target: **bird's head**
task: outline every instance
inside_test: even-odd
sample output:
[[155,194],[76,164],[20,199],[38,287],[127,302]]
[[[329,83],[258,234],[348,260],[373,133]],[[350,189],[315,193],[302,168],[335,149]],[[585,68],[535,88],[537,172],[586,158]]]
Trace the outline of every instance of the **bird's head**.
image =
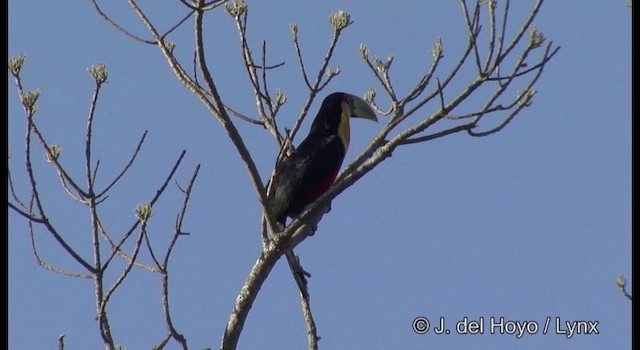
[[311,127],[310,134],[323,135],[323,136],[338,135],[347,150],[350,138],[350,133],[349,118],[361,118],[377,122],[377,118],[373,110],[366,101],[359,97],[347,93],[337,92],[328,96],[323,100],[322,105]]

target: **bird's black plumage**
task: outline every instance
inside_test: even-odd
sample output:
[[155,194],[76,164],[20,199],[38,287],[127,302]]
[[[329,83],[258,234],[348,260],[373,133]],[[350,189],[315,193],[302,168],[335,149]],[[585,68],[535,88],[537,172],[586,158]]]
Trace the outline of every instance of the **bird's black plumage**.
[[344,93],[334,93],[325,98],[316,117],[313,122],[308,135],[294,152],[282,161],[277,167],[278,176],[272,201],[272,211],[277,221],[284,225],[287,217],[295,217],[303,211],[305,207],[327,191],[333,183],[338,173],[345,156],[349,142],[349,118],[353,116],[359,117],[357,111],[364,111],[362,118],[375,120],[375,115],[364,101],[352,95]]

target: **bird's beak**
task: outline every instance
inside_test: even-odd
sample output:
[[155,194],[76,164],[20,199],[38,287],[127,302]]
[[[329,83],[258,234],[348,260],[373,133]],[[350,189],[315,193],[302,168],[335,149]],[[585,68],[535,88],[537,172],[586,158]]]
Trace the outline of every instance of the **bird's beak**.
[[366,119],[371,121],[378,122],[378,120],[375,113],[368,103],[363,99],[354,95],[350,95],[351,99],[351,117],[358,118]]

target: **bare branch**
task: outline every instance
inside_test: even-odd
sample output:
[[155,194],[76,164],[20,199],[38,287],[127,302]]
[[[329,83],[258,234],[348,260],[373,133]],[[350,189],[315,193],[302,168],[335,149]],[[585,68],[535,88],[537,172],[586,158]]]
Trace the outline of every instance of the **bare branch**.
[[[153,349],[155,349],[162,350],[168,343],[171,340],[172,336],[170,333],[166,335],[165,335],[163,339],[161,340],[159,344],[154,346]],[[182,1],[184,0],[180,0]]]
[[200,163],[196,167],[187,187],[187,188],[184,192],[185,197],[183,203],[181,210],[178,215],[176,220],[175,229],[174,235],[165,255],[162,265],[163,269],[167,269],[170,256],[173,249],[177,241],[180,236],[185,234],[182,229],[183,220],[186,213],[187,207],[195,181],[198,175],[200,168]]
[[[393,128],[412,115],[430,101],[437,96],[441,96],[444,90],[458,73],[460,69],[467,60],[473,48],[474,42],[470,40],[465,50],[456,64],[440,86],[434,89],[428,95],[418,102],[408,110],[402,111],[405,113],[398,113],[392,118],[381,132],[376,137],[376,143],[380,143]],[[365,159],[359,157],[355,159],[359,162],[353,164],[358,164]],[[449,109],[444,112],[448,113]],[[364,152],[362,156],[365,156]]]
[[273,241],[278,241],[279,236],[275,236],[273,240],[269,241],[266,248],[262,252],[254,264],[241,290],[236,299],[222,338],[220,350],[231,350],[235,349],[248,314],[263,284],[278,260],[282,253],[278,248],[278,244]]
[[497,0],[491,0],[487,1],[487,5],[489,14],[489,40],[487,58],[486,58],[484,67],[481,70],[490,74],[489,68],[491,64],[495,51],[496,35],[496,14],[495,9],[497,5]]
[[480,56],[478,47],[477,42],[477,38],[481,28],[479,24],[480,10],[480,1],[476,1],[476,4],[473,11],[473,15],[474,16],[470,17],[466,2],[466,0],[462,0],[461,2],[463,9],[465,19],[467,28],[469,33],[469,38],[473,46],[474,53],[476,66],[479,74],[484,75],[485,73],[482,68]]
[[96,166],[94,167],[93,172],[91,175],[91,183],[95,184],[96,182],[98,172],[100,164],[100,160],[98,159],[96,162]]
[[520,71],[514,74],[504,77],[500,76],[496,76],[488,77],[486,81],[499,81],[511,79],[525,75],[539,69],[543,66],[560,50],[560,46],[556,46],[549,54],[553,42],[549,42],[546,52],[543,59],[538,63],[526,69]]
[[[157,266],[148,265],[137,260],[133,260],[133,258],[123,251],[122,247],[122,241],[119,246],[114,242],[111,236],[98,218],[98,223],[100,231],[102,235],[109,244],[112,251],[116,253],[128,262],[133,262],[134,265],[148,271],[153,272],[158,272],[159,270]],[[138,227],[136,226],[127,231],[124,236],[130,235],[134,229]],[[104,265],[106,270],[106,266],[110,263],[110,259],[114,256],[110,256],[110,258]],[[136,221],[137,224],[140,221]]]
[[[12,72],[18,93],[27,121],[27,133],[33,132],[35,134],[45,150],[45,155],[51,155],[52,153],[50,146],[44,139],[43,135],[40,132],[33,120],[33,118],[35,111],[34,106],[30,106],[25,99],[26,94],[23,88],[20,76],[17,72]],[[57,157],[49,157],[50,161],[54,164],[64,188],[69,194],[73,198],[79,201],[82,201],[77,196],[86,197],[86,193],[73,181],[59,162]],[[72,193],[68,186],[69,184],[79,195]],[[29,151],[28,157],[28,161],[30,165],[30,152]],[[30,135],[28,135],[29,139],[27,140],[30,148]]]
[[299,64],[301,69],[304,81],[310,91],[313,91],[314,89],[311,84],[306,71],[298,39],[298,26],[294,23],[290,28],[292,34],[292,38],[298,59]]
[[267,70],[265,67],[267,66],[266,63],[266,58],[267,54],[266,47],[266,41],[263,40],[262,45],[262,80],[264,88],[264,97],[268,107],[269,108],[271,117],[275,117],[273,113],[272,100],[269,91],[267,83],[267,78],[266,74]]
[[311,274],[304,270],[299,261],[299,257],[294,254],[293,249],[287,249],[285,255],[292,274],[300,292],[301,304],[303,315],[307,329],[308,349],[312,349],[317,350],[319,338],[317,334],[317,329],[310,306],[310,297],[307,284],[307,278],[312,276]]
[[95,111],[99,95],[100,90],[103,82],[97,80],[95,88],[90,105],[89,113],[87,119],[86,133],[85,140],[85,164],[87,183],[88,192],[88,196],[93,197],[94,193],[93,192],[94,185],[93,180],[91,166],[91,152],[92,130],[93,120],[95,115]]
[[422,76],[420,80],[416,85],[414,89],[403,99],[399,102],[402,106],[409,102],[421,95],[430,82],[441,60],[444,56],[442,52],[442,40],[438,38],[434,47],[432,51],[433,53],[434,59],[430,67],[426,73]]
[[299,48],[297,42],[297,29],[294,38],[294,42],[298,55],[305,80],[309,89],[309,94],[303,106],[300,114],[296,120],[291,130],[288,134],[290,139],[294,139],[312,104],[316,96],[329,82],[337,73],[333,75],[329,74],[326,82],[322,83],[322,78],[327,72],[327,68],[332,57],[342,32],[350,23],[350,22],[343,27],[334,27],[332,39],[317,74],[316,79],[313,84],[309,84],[308,78],[306,78],[304,66],[302,62],[302,57],[299,53]]
[[134,151],[130,159],[126,164],[122,170],[108,186],[104,190],[94,196],[97,198],[100,198],[108,192],[124,175],[133,164],[143,144],[147,134],[148,130],[145,130]]
[[[392,106],[397,106],[398,100],[392,84],[390,80],[389,71],[391,64],[393,60],[393,56],[388,56],[386,62],[377,57],[374,57],[373,62],[369,57],[369,51],[362,43],[359,50],[364,61],[392,101]],[[420,88],[416,87],[416,91]],[[410,92],[409,96],[413,94]],[[392,111],[395,109],[392,107]]]
[[133,261],[136,261],[137,257],[142,245],[143,238],[147,235],[146,231],[147,221],[141,223],[140,233],[134,245],[134,249],[132,253],[132,259],[127,264],[121,273],[113,284],[109,289],[101,300],[99,314],[104,314],[107,305],[110,299],[113,294],[126,278],[133,266]]
[[258,113],[262,119],[266,119],[266,114],[263,103],[265,101],[269,101],[268,95],[265,95],[266,91],[266,87],[264,88],[265,92],[262,91],[255,64],[248,44],[247,35],[247,29],[248,7],[245,6],[242,10],[236,10],[234,17],[240,38],[243,58],[248,76],[254,91],[254,97],[256,101],[256,105],[258,109]]
[[169,333],[169,337],[172,338],[180,344],[182,349],[188,349],[186,339],[183,334],[179,333],[176,329],[172,321],[171,316],[169,298],[169,284],[168,273],[164,268],[161,273],[162,299],[163,311],[166,325],[168,329]]
[[[144,240],[150,255],[155,265],[157,266],[158,270],[161,270],[161,266],[159,261],[156,257],[153,249],[150,242],[149,238],[147,234],[144,235]],[[136,261],[135,256],[132,256],[132,261]]]
[[[254,97],[258,114],[260,117],[261,123],[274,137],[279,144],[281,144],[282,136],[275,126],[275,120],[276,112],[274,109],[272,100],[268,90],[266,75],[266,70],[278,67],[284,64],[284,63],[269,67],[266,64],[266,42],[263,41],[262,52],[262,66],[256,65],[249,47],[247,37],[247,28],[248,8],[246,5],[241,8],[236,8],[228,11],[235,19],[237,29],[240,39],[243,59],[248,78],[252,85],[254,92]],[[256,69],[258,68],[262,69],[262,88]],[[269,109],[271,115],[267,116],[265,109],[265,103]]]
[[264,122],[260,120],[257,120],[253,118],[247,116],[237,111],[231,107],[225,104],[225,109],[229,112],[234,116],[244,121],[248,122],[252,124],[264,126]]
[[24,217],[30,221],[32,221],[36,223],[44,223],[44,221],[41,217],[37,216],[34,215],[36,214],[31,213],[19,208],[12,203],[8,201],[8,206],[16,212]]
[[470,130],[475,127],[475,123],[467,123],[448,129],[428,135],[419,137],[408,138],[404,140],[399,143],[401,145],[406,145],[411,144],[420,143],[443,137],[455,133],[462,131],[466,131]]
[[[206,93],[196,85],[189,77],[174,57],[170,49],[162,40],[158,40],[158,45],[178,79],[182,83],[199,98],[204,105],[208,108],[226,130],[228,135],[235,146],[248,171],[253,186],[263,207],[267,206],[266,196],[263,185],[256,167],[247,148],[233,123],[226,112],[224,105],[219,95],[208,68],[206,62],[204,55],[202,32],[202,10],[197,10],[195,16],[195,27],[197,60],[210,93],[213,99],[213,103],[209,99]],[[134,0],[128,0],[131,7],[151,33],[154,38],[159,38],[159,34],[155,28],[140,9]],[[202,5],[204,1],[198,0],[198,5]]]
[[171,33],[180,26],[188,19],[193,15],[194,11],[193,9],[192,11],[190,11],[179,21],[162,35],[161,38],[163,40]]
[[[558,46],[550,55],[552,44],[550,41],[541,60],[541,62],[545,64],[537,64],[538,70],[521,95],[517,97],[513,104],[509,106],[509,110],[517,104],[516,109],[499,125],[494,129],[484,132],[479,133],[469,130],[469,134],[472,136],[486,136],[499,131],[505,126],[525,107],[529,106],[534,93],[533,87],[541,75],[543,70],[544,66],[549,60],[559,50]],[[515,78],[521,76],[517,74],[528,54],[533,49],[530,45],[524,52],[516,64],[511,75],[507,79],[505,83],[500,80],[498,89],[481,110],[475,118],[473,122],[477,123],[482,118],[486,111],[490,109],[496,99],[502,94]]]
[[[84,203],[84,199],[88,197],[88,193],[84,190],[73,180],[59,161],[58,157],[50,157],[50,159],[66,192],[73,198],[79,202]],[[31,130],[36,136],[46,154],[51,154],[52,152],[50,145],[46,141],[43,134],[40,131],[36,124],[31,121]]]
[[630,301],[632,301],[632,296],[627,290],[627,282],[624,276],[625,275],[620,274],[617,278],[616,280],[616,284],[618,288],[626,298]]
[[307,329],[308,349],[313,350],[318,350],[318,342],[320,338],[317,334],[317,328],[311,310],[309,297],[306,298],[301,295],[301,301],[302,305],[303,315]]
[[482,137],[490,135],[495,133],[503,129],[521,110],[527,106],[524,104],[520,104],[516,109],[509,113],[508,117],[504,120],[496,127],[486,131],[480,132],[475,132],[471,130],[472,129],[467,130],[470,136],[478,137]]
[[[511,42],[507,47],[504,52],[501,52],[496,58],[495,66],[499,66],[502,62],[522,39],[522,37],[530,27],[534,19],[537,15],[541,7],[545,0],[537,0],[537,1],[530,13],[528,17],[523,24],[520,30]],[[506,23],[506,16],[505,21]]]
[[30,130],[34,129],[32,118],[32,116],[28,116],[28,124],[25,139],[25,159],[27,172],[31,188],[32,196],[32,200],[31,209],[34,202],[42,220],[42,223],[53,236],[58,243],[62,246],[64,250],[89,272],[93,273],[97,270],[81,257],[64,239],[50,222],[45,213],[44,209],[38,190],[32,166],[31,155],[31,134]]
[[154,41],[144,39],[132,33],[125,29],[114,21],[102,10],[98,4],[97,0],[91,0],[95,8],[98,13],[105,21],[111,25],[117,30],[122,33],[139,42],[153,45],[157,43]]
[[93,274],[85,274],[58,268],[50,264],[43,259],[38,252],[35,240],[35,230],[33,226],[35,220],[29,220],[28,223],[29,234],[31,249],[37,263],[42,267],[55,273],[56,273],[72,277],[87,278],[91,278]]
[[66,335],[62,334],[58,337],[58,350],[64,350],[64,340],[65,336]]
[[8,202],[9,206],[17,212],[29,219],[31,219],[31,214],[30,216],[27,212],[26,214],[27,207],[18,197],[13,184],[10,168],[8,166],[8,176],[7,176],[9,187],[9,191],[14,201],[23,208],[21,209],[18,208],[10,202]]
[[496,60],[494,64],[498,69],[501,62],[498,62],[498,58],[502,55],[503,51],[504,44],[506,39],[506,26],[508,21],[508,17],[510,8],[510,0],[505,0],[505,7],[503,12],[503,16],[501,30],[499,36],[498,49],[497,47]]
[[[198,54],[198,62],[208,88],[214,99],[217,109],[220,113],[215,114],[219,121],[226,130],[228,135],[236,147],[249,173],[252,185],[257,194],[263,209],[269,211],[267,203],[266,193],[258,171],[254,162],[243,140],[240,136],[235,126],[227,114],[214,82],[209,71],[204,54],[204,50],[202,34],[202,13],[198,11],[196,14],[196,50]],[[200,4],[203,0],[198,0]]]
[[285,253],[286,258],[292,274],[300,292],[301,298],[305,299],[309,298],[309,295],[307,283],[308,283],[307,278],[312,276],[311,274],[304,270],[299,261],[299,257],[295,255],[292,249],[288,249]]
[[[280,257],[285,253],[287,249],[292,249],[303,240],[304,233],[293,231],[293,221],[282,234],[276,235],[268,242],[253,266],[240,292],[237,297],[224,332],[220,348],[223,350],[228,350],[235,349],[248,314],[264,282]],[[310,231],[311,226],[307,225],[296,219],[297,223],[295,229],[301,231]],[[316,200],[314,207],[317,212],[320,206]],[[307,218],[313,210],[307,210]]]
[[[168,184],[173,177],[186,153],[187,152],[183,150],[172,168],[169,174],[165,179],[163,183],[160,187],[156,192],[154,196],[149,203],[153,208],[153,206],[164,192]],[[122,246],[128,239],[137,227],[139,226],[141,221],[137,220],[128,231],[124,235],[122,239],[116,244],[111,253],[109,257],[105,262],[102,269],[106,269],[108,265],[113,258],[120,250]]]
[[162,305],[165,321],[169,334],[162,343],[166,344],[171,337],[181,345],[182,349],[187,349],[187,345],[186,338],[176,330],[171,317],[169,298],[169,276],[168,267],[169,259],[178,238],[183,235],[182,226],[183,220],[186,213],[187,206],[191,193],[192,189],[200,169],[199,163],[196,167],[187,187],[184,191],[185,199],[184,197],[182,208],[177,217],[176,222],[175,231],[164,258],[162,265],[158,264],[160,268],[161,277],[162,297]]

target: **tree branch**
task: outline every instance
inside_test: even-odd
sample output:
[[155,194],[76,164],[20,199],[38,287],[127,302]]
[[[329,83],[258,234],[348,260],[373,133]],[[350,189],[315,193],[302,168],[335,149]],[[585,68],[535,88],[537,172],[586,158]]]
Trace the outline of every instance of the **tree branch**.
[[108,192],[111,190],[111,189],[124,175],[133,164],[143,144],[145,139],[148,132],[149,131],[145,130],[134,151],[130,159],[126,164],[122,170],[114,179],[114,180],[99,193],[95,195],[96,198],[100,198],[104,196]]

